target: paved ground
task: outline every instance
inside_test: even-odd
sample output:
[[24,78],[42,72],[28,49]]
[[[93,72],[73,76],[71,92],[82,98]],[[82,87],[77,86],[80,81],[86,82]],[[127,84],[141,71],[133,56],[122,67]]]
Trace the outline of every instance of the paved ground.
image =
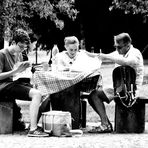
[[0,135],[0,148],[111,148],[109,147],[118,148],[146,148],[148,145],[148,124],[146,121],[146,129],[144,133],[140,134],[118,134],[114,133],[108,134],[91,134],[85,133],[81,136],[65,137],[51,137],[41,138],[27,137],[26,133],[17,133],[4,135]]
[[[141,134],[119,134],[115,133],[107,134],[93,134],[85,133],[81,136],[66,137],[55,137],[37,138],[27,137],[27,133],[23,132],[18,132],[13,134],[1,135],[0,136],[0,148],[111,148],[109,147],[118,148],[146,148],[148,145],[148,122],[146,122],[145,127],[145,132]],[[23,103],[22,102],[18,102],[21,106],[21,103],[23,104],[22,107],[24,107],[25,109],[22,108],[24,121],[28,121],[29,116],[28,113],[27,109],[28,105],[29,102]],[[113,102],[112,104],[108,105],[107,109],[108,113],[111,112],[111,114],[109,114],[111,121],[115,121],[114,120],[113,115],[114,115],[113,111],[114,106]],[[94,126],[97,124],[93,122],[98,122],[97,119],[96,121],[92,121],[93,123],[88,122],[87,126]],[[92,118],[96,118],[95,115],[91,114]],[[88,111],[91,112],[89,108],[88,107]],[[114,124],[113,122],[111,123]]]

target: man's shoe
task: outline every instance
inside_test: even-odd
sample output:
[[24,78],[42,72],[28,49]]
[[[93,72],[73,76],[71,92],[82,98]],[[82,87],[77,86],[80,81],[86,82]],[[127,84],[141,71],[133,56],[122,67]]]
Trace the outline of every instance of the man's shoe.
[[[38,130],[42,131],[43,133],[44,129],[42,127],[38,126],[37,125]],[[30,130],[30,123],[26,129],[29,133]]]
[[38,128],[32,131],[29,131],[28,133],[28,137],[48,137],[50,135],[46,133],[41,130],[41,129]]
[[101,125],[99,126],[94,128],[88,131],[90,133],[109,133],[113,132],[113,130],[111,126],[112,125]]

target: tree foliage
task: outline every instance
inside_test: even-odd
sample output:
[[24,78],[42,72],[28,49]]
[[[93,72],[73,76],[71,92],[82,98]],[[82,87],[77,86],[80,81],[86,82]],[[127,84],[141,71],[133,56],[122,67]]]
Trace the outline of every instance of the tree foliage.
[[9,37],[9,30],[14,30],[12,29],[20,27],[31,31],[32,30],[31,26],[37,26],[37,24],[31,25],[35,22],[31,21],[35,18],[39,18],[38,21],[47,20],[55,23],[55,27],[60,28],[58,29],[62,30],[64,26],[64,21],[61,16],[62,15],[66,16],[70,19],[75,20],[78,13],[74,6],[74,0],[3,0],[3,7],[0,8],[4,10],[3,11],[1,18],[1,23],[3,24],[6,35]]
[[135,15],[136,14],[140,14],[144,19],[144,21],[147,21],[148,15],[148,0],[113,0],[112,3],[112,7],[111,5],[110,10],[117,9],[123,10],[125,13],[126,14],[127,14],[131,13]]

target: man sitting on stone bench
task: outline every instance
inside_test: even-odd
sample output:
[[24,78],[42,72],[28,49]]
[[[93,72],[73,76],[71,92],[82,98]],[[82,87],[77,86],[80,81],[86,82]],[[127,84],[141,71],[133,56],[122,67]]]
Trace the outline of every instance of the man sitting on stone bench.
[[[133,47],[131,38],[128,33],[122,33],[114,37],[114,46],[116,50],[114,52],[107,54],[100,53],[99,56],[102,60],[105,59],[111,60],[111,61],[116,63],[116,66],[123,65],[132,67],[135,70],[136,74],[136,88],[137,86],[136,94],[136,98],[138,95],[138,91],[140,88],[142,84],[143,80],[144,67],[143,62],[143,58],[141,52],[137,49]],[[113,84],[112,86],[107,88],[103,87],[103,89],[94,90],[90,95],[88,99],[88,101],[90,104],[100,117],[101,121],[101,125],[90,130],[89,132],[92,133],[109,133],[113,131],[112,125],[111,124],[107,116],[105,107],[103,102],[110,103],[114,98],[114,93]]]
[[[24,62],[20,62],[22,61],[21,53],[25,50],[27,49],[27,48],[30,44],[30,39],[28,33],[22,29],[18,29],[13,33],[10,46],[4,49],[0,50],[0,96],[4,96],[5,98],[3,99],[16,99],[27,100],[31,101],[30,108],[30,130],[28,134],[28,136],[40,137],[41,136],[47,136],[49,135],[45,133],[40,130],[37,126],[37,118],[38,112],[42,97],[40,92],[36,89],[32,88],[30,84],[29,86],[28,84],[18,80],[14,81],[13,80],[13,76],[14,76],[18,73],[24,72],[23,71],[27,68],[31,66],[31,65],[28,61]],[[15,63],[20,63],[16,66],[13,66],[17,64]]]

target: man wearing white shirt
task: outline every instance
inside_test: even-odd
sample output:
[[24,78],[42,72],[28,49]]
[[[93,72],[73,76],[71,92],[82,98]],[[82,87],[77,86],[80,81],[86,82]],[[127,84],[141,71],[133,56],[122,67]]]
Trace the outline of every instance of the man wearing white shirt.
[[[138,91],[142,85],[143,79],[144,70],[143,59],[141,52],[137,49],[133,47],[131,38],[128,33],[122,33],[114,37],[114,45],[116,49],[114,52],[107,54],[100,53],[99,57],[103,60],[106,59],[116,63],[116,66],[129,66],[133,68],[135,70],[136,74],[136,85],[137,89],[136,92],[136,96],[138,96]],[[110,103],[114,98],[114,91],[113,87],[107,88],[104,87],[103,89],[95,90],[92,92],[91,93],[88,100],[90,104],[96,112],[97,112],[101,119],[101,125],[89,131],[89,132],[94,133],[109,133],[113,131],[112,126],[107,116],[105,107],[103,102]]]

